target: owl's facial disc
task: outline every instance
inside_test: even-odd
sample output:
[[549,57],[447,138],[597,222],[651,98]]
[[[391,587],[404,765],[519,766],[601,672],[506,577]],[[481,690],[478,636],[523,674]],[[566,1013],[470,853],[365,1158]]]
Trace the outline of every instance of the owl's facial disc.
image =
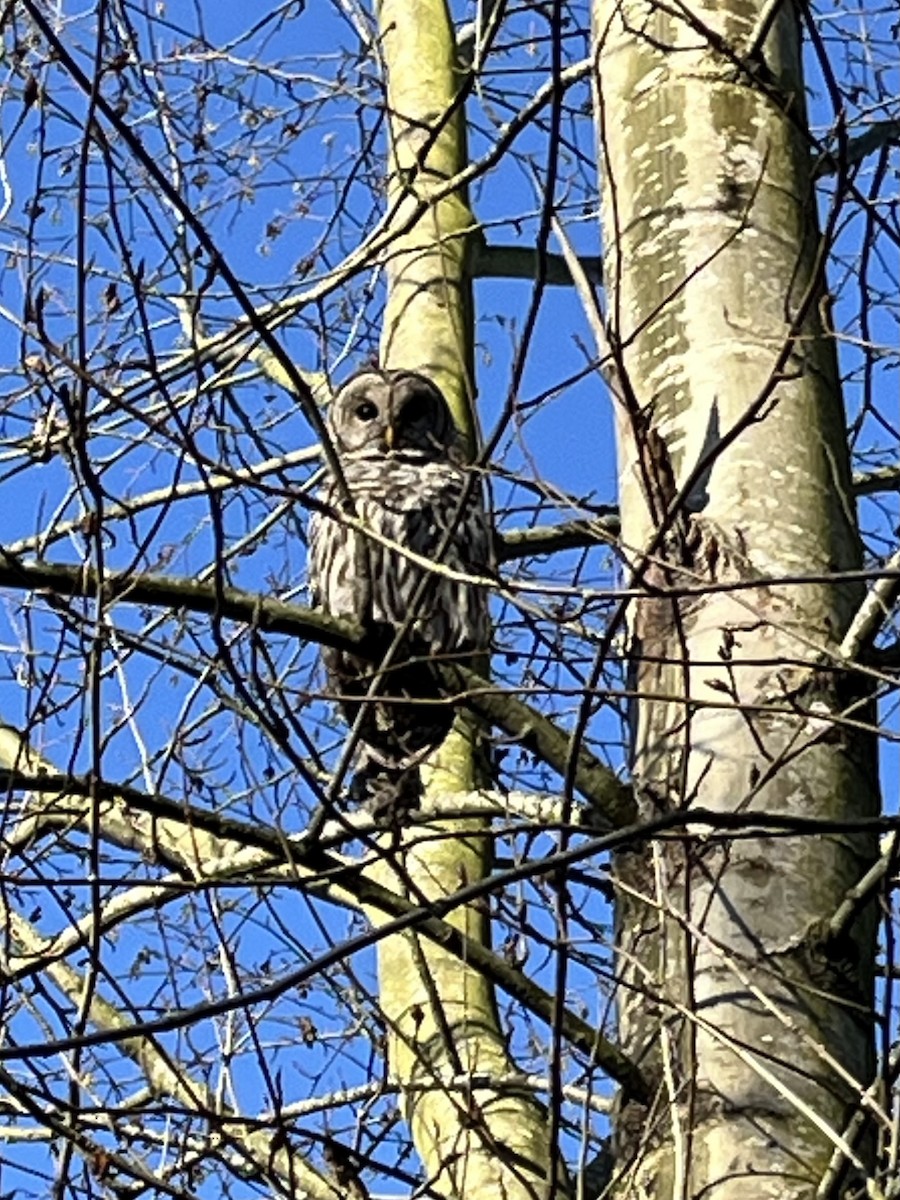
[[454,435],[452,419],[445,400],[437,388],[427,377],[408,371],[384,372],[367,370],[346,383],[331,416],[331,424],[338,444],[343,451],[382,454],[406,451],[417,451],[444,458]]

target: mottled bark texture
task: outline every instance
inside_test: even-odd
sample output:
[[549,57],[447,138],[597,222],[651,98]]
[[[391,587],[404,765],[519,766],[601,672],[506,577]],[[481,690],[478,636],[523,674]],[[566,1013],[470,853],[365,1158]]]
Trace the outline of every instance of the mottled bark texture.
[[[385,0],[377,8],[386,71],[391,144],[387,202],[399,228],[415,222],[394,241],[387,257],[388,297],[382,341],[382,366],[420,370],[440,386],[472,451],[476,443],[471,364],[473,339],[470,287],[465,264],[472,219],[463,190],[435,203],[430,197],[466,164],[455,39],[445,0]],[[443,1083],[473,1071],[486,1078],[507,1076],[514,1068],[499,1021],[492,986],[475,970],[413,932],[387,939],[379,945],[380,1000],[389,1030],[389,1070],[404,1094],[404,1110],[434,1193],[450,1197],[497,1197],[506,1200],[536,1200],[547,1193],[545,1180],[551,1160],[546,1115],[531,1096],[487,1089],[448,1090]],[[417,902],[442,897],[484,876],[491,864],[482,821],[446,821],[444,837],[430,836],[413,849],[402,837],[395,853],[378,866],[378,879]],[[476,722],[460,720],[427,771],[429,795],[464,793],[478,783]],[[483,905],[455,909],[447,918],[470,937],[488,943],[489,929]]]
[[[644,814],[681,807],[747,813],[749,837],[695,836],[638,849],[618,860],[620,1008],[622,1047],[642,1063],[658,1093],[650,1109],[622,1097],[617,1119],[618,1195],[658,1197],[813,1197],[855,1100],[872,1077],[872,978],[875,915],[872,904],[832,941],[819,931],[874,858],[872,838],[846,835],[771,837],[752,830],[758,811],[835,819],[871,815],[877,805],[874,743],[859,727],[871,714],[834,650],[860,597],[857,587],[831,578],[861,564],[834,350],[821,322],[820,239],[810,174],[797,18],[790,3],[779,8],[760,46],[755,32],[772,6],[739,0],[681,8],[624,0],[594,0],[596,111],[602,175],[606,289],[613,346],[620,348],[619,458],[623,543],[648,597],[631,609],[631,648],[635,689],[633,767]],[[676,600],[665,595],[669,586],[693,590]]]

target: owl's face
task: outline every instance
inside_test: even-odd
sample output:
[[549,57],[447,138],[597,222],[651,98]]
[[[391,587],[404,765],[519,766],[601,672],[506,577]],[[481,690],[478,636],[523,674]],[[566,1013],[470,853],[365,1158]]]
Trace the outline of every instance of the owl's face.
[[427,377],[414,372],[367,369],[351,378],[340,390],[332,405],[329,422],[339,452],[343,454],[364,452],[382,454],[412,450],[422,452],[432,459],[447,459],[459,439],[447,403],[439,389]]

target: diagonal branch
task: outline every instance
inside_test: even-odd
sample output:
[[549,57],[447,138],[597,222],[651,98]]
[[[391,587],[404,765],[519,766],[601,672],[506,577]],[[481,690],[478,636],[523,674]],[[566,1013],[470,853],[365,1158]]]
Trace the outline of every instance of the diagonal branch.
[[[402,896],[373,879],[365,870],[329,852],[320,840],[302,836],[287,838],[280,832],[195,807],[188,808],[176,800],[100,780],[49,773],[45,764],[38,774],[33,763],[26,772],[11,770],[4,773],[6,787],[69,798],[74,803],[64,819],[68,826],[89,820],[89,806],[79,800],[146,814],[163,826],[179,826],[205,834],[211,859],[201,865],[204,884],[232,876],[238,862],[242,878],[283,867],[287,879],[314,894],[323,894],[341,903],[340,892],[357,906],[378,910],[390,919],[384,924],[349,939],[312,961],[262,987],[219,1001],[203,1003],[140,1025],[103,1022],[99,1032],[32,1047],[0,1048],[0,1062],[113,1041],[138,1046],[139,1040],[258,1003],[270,1002],[356,951],[409,928],[474,968],[550,1025],[559,1013],[555,997],[500,956],[447,920],[455,910],[481,900],[496,890],[524,878],[544,874],[559,856],[530,861],[506,871],[478,880],[424,906]],[[562,1034],[597,1066],[635,1095],[646,1095],[641,1071],[609,1039],[572,1011],[564,1008],[559,1025]],[[564,856],[568,865],[603,852],[608,838],[592,838]],[[243,856],[231,862],[217,854],[210,838],[233,860],[236,850],[255,849],[260,854],[253,862]],[[134,823],[130,821],[129,846],[134,842]]]

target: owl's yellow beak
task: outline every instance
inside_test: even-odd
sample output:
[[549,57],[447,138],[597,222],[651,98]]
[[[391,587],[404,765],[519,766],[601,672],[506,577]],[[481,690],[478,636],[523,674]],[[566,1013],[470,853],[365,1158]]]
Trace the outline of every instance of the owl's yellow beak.
[[395,436],[395,432],[393,424],[389,422],[386,426],[384,435],[386,444],[388,451],[392,451],[394,447]]

